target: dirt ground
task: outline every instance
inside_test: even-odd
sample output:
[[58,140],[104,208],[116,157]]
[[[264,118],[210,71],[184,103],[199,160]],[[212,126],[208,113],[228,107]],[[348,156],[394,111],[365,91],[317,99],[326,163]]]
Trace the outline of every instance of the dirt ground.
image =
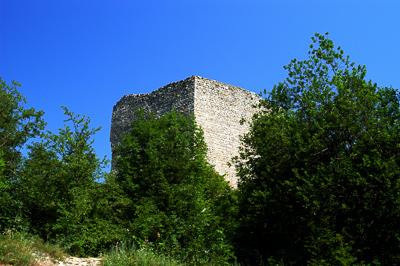
[[39,266],[100,266],[101,264],[101,258],[84,258],[72,257],[68,257],[63,261],[56,262],[52,262],[50,258],[46,257],[47,258],[42,258],[38,261],[36,265]]

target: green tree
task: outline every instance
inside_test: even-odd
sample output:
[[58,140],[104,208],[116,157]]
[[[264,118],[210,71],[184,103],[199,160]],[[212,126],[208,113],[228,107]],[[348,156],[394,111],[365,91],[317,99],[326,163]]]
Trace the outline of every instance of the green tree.
[[280,261],[289,264],[343,265],[378,262],[387,265],[399,264],[400,253],[400,121],[399,92],[392,88],[382,88],[365,79],[366,68],[351,62],[340,47],[336,47],[326,35],[316,34],[312,39],[308,58],[304,60],[292,60],[285,68],[288,72],[288,77],[276,86],[263,102],[261,112],[254,118],[250,133],[245,136],[243,149],[237,163],[239,178],[241,226],[238,235],[238,253],[242,260],[249,263]]
[[24,163],[18,187],[18,196],[21,200],[30,223],[32,233],[40,235],[43,239],[59,242],[71,252],[80,255],[94,255],[109,248],[112,244],[118,241],[118,236],[122,233],[117,233],[114,226],[106,216],[105,210],[110,209],[106,204],[111,195],[105,196],[105,190],[110,186],[99,183],[99,179],[104,177],[103,167],[106,161],[98,159],[93,148],[93,136],[100,128],[91,128],[89,118],[72,113],[67,108],[63,108],[66,116],[65,125],[57,134],[49,132],[44,136],[41,142],[32,143],[28,157]]
[[235,212],[233,205],[235,198],[227,182],[213,170],[206,160],[206,147],[201,130],[197,127],[193,118],[176,112],[170,112],[159,118],[139,111],[138,118],[134,123],[131,130],[125,137],[117,151],[116,168],[116,179],[130,202],[124,214],[127,225],[136,243],[142,244],[146,243],[152,245],[156,250],[168,253],[183,260],[193,263],[205,263],[214,262],[220,264],[226,263],[232,256],[232,249],[227,235],[233,230],[234,224],[231,219]]
[[18,180],[19,172],[22,159],[21,149],[28,140],[38,135],[44,127],[44,122],[42,119],[43,112],[39,112],[32,108],[25,108],[26,101],[24,97],[19,93],[18,88],[20,84],[14,81],[8,85],[4,80],[0,78],[0,104],[1,108],[0,115],[0,232],[11,228],[16,229],[20,229],[23,224],[23,215],[21,211],[21,202],[16,198],[15,191],[15,186]]

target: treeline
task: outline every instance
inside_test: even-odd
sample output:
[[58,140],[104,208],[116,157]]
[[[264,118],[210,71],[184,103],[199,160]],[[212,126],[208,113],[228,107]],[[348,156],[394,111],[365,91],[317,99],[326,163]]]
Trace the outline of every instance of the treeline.
[[[17,90],[18,84],[0,80],[0,231],[21,231],[37,235],[46,241],[59,244],[73,254],[82,256],[102,254],[120,245],[149,248],[155,252],[172,257],[182,262],[197,265],[205,264],[220,265],[238,263],[242,265],[336,265],[371,264],[394,265],[400,263],[400,97],[397,89],[380,87],[366,79],[366,68],[352,62],[326,35],[315,34],[306,60],[292,60],[286,67],[288,77],[273,88],[260,105],[260,111],[253,119],[249,133],[244,136],[240,155],[233,160],[239,177],[238,189],[232,189],[222,177],[216,173],[206,160],[207,149],[200,129],[192,118],[173,111],[159,118],[144,112],[138,112],[138,117],[116,151],[115,171],[106,174],[103,167],[107,162],[96,155],[92,147],[93,137],[99,129],[91,127],[87,117],[74,114],[65,107],[65,127],[54,133],[46,131],[42,112],[25,108],[25,100]],[[21,153],[22,149],[28,150],[24,157]]]

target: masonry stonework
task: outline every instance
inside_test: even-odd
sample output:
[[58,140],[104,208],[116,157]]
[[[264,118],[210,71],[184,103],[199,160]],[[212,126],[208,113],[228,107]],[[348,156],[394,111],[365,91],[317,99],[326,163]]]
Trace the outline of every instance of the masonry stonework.
[[[249,122],[257,110],[255,106],[259,103],[260,97],[256,94],[234,86],[196,76],[192,76],[182,81],[174,82],[163,87],[148,94],[134,94],[123,96],[113,109],[110,139],[113,151],[123,135],[128,132],[131,124],[135,118],[135,111],[140,108],[149,111],[153,112],[157,115],[161,115],[174,109],[187,114],[193,114],[197,123],[204,131],[204,138],[208,148],[208,161],[214,166],[216,171],[223,174],[232,187],[237,187],[237,178],[234,167],[228,165],[232,158],[238,154],[240,142],[240,137],[249,130]],[[241,120],[246,120],[242,124]]]

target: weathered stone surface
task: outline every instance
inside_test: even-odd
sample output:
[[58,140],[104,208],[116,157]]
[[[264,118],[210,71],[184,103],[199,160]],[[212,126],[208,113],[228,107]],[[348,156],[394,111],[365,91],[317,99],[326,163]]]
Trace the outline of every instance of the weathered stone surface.
[[[238,154],[238,150],[240,143],[240,136],[247,132],[249,128],[248,122],[256,111],[255,105],[257,105],[260,99],[258,95],[243,89],[230,85],[196,76],[192,76],[184,80],[169,84],[149,94],[135,94],[124,96],[113,108],[111,131],[110,139],[113,151],[121,138],[129,129],[134,117],[135,111],[140,108],[153,112],[159,115],[174,109],[189,114],[194,114],[197,124],[204,130],[204,137],[208,147],[208,159],[218,172],[225,175],[225,179],[235,188],[237,184],[237,179],[234,167],[228,165],[232,158]],[[246,122],[240,123],[243,118]]]

